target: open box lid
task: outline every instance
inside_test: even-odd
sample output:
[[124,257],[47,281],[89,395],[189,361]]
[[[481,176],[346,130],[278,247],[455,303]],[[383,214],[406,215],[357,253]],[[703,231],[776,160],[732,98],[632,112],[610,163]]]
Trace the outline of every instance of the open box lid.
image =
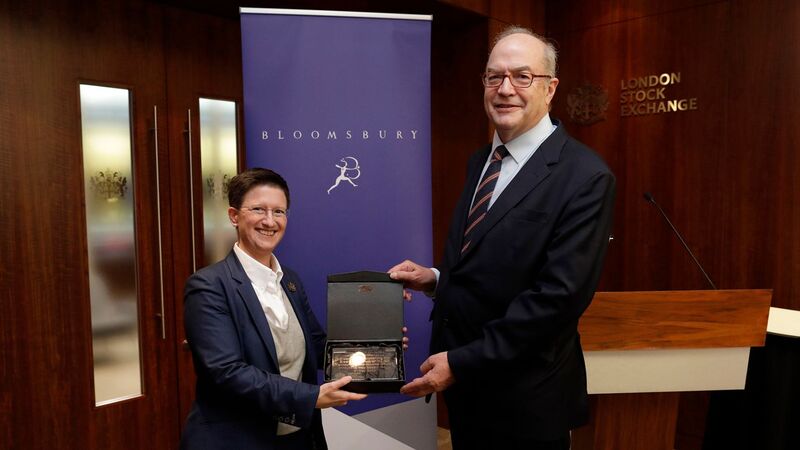
[[391,279],[386,272],[361,271],[330,275],[328,277],[328,303],[327,320],[328,340],[336,340],[355,341],[364,340],[401,341],[403,336],[402,329],[404,324],[403,315],[403,292],[402,283]]

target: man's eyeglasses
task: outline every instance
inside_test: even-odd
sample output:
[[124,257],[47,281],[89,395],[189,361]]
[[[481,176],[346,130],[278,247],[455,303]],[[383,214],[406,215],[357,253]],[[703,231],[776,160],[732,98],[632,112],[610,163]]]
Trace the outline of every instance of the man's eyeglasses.
[[268,215],[268,214],[272,214],[273,219],[280,219],[288,217],[288,210],[281,208],[268,208],[258,206],[254,207],[242,207],[238,209],[249,211],[254,214],[264,217]]
[[513,71],[505,73],[495,72],[486,72],[481,76],[484,87],[499,87],[503,83],[505,78],[508,77],[513,87],[526,88],[530,87],[535,79],[540,78],[545,78],[552,79],[554,76],[533,74],[526,71]]

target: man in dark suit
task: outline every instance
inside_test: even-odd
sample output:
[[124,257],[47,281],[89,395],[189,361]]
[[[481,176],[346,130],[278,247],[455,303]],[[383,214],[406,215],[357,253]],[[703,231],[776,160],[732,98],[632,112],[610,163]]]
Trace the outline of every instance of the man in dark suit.
[[469,161],[467,182],[456,207],[442,262],[436,270],[406,260],[389,270],[394,279],[402,280],[407,288],[429,292],[433,297],[431,355],[421,366],[423,375],[402,388],[405,394],[420,396],[442,391],[448,407],[454,449],[569,449],[570,430],[587,422],[588,416],[585,367],[577,327],[580,316],[589,305],[597,285],[609,237],[616,179],[599,156],[567,134],[562,124],[549,118],[550,104],[557,88],[555,49],[528,29],[512,27],[498,35],[483,76],[485,109],[496,130],[492,145],[478,151]]
[[294,271],[280,265],[274,253],[285,232],[288,221],[289,191],[284,179],[270,169],[249,169],[234,177],[229,186],[229,219],[237,231],[238,240],[226,258],[193,274],[186,283],[184,314],[186,332],[197,376],[196,398],[186,422],[180,446],[185,450],[306,450],[327,448],[322,429],[320,408],[343,405],[366,396],[340,390],[352,379],[348,377],[317,386],[317,367],[321,364],[326,336],[311,309],[301,282]]

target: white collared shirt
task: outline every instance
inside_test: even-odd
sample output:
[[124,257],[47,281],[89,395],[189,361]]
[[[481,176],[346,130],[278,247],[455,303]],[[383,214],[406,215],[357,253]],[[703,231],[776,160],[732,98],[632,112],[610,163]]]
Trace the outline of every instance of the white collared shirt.
[[[489,209],[496,200],[538,148],[552,133],[557,128],[551,121],[549,114],[547,114],[532,128],[509,142],[503,143],[495,130],[493,139],[492,150],[503,144],[509,152],[509,157],[503,159],[499,176],[489,203]],[[481,180],[491,161],[493,150],[489,155],[479,178]],[[473,193],[473,203],[475,193]]]
[[271,255],[270,266],[266,266],[246,253],[235,242],[233,249],[252,285],[270,326],[286,331],[289,321],[288,312],[285,305],[285,294],[280,284],[283,274],[281,267],[275,255]]

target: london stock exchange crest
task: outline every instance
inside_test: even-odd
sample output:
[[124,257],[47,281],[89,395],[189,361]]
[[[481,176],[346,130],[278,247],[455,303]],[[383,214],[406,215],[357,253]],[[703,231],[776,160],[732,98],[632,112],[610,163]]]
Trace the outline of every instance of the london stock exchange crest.
[[567,111],[572,122],[581,125],[588,126],[606,119],[606,112],[608,108],[608,93],[603,87],[595,85],[586,82],[581,85],[570,92],[567,97]]

